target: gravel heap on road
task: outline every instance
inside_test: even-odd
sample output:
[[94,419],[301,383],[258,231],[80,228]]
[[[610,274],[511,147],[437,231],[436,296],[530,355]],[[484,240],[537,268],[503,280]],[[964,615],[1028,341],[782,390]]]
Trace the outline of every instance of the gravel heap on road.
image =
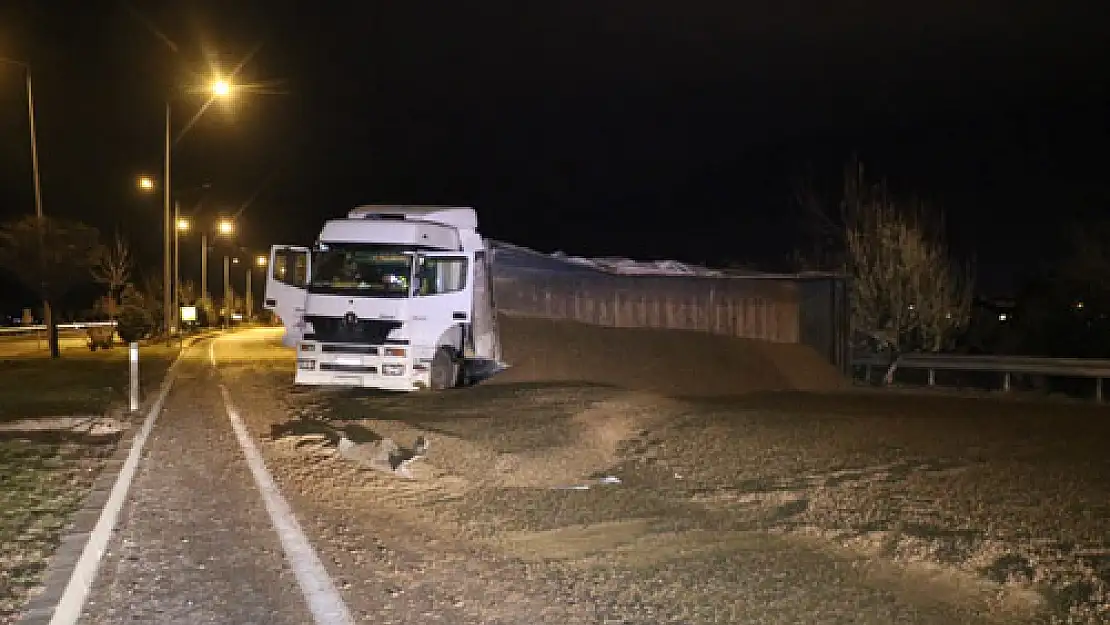
[[[743,575],[758,561],[781,577],[809,562],[801,551],[834,554],[876,584],[915,588],[932,602],[994,615],[1009,623],[1025,622],[1034,614],[1049,613],[1051,622],[1090,625],[1110,622],[1108,537],[1110,533],[1110,462],[1103,450],[1106,421],[1069,405],[1060,411],[1014,403],[858,393],[762,393],[725,399],[726,379],[704,382],[642,362],[647,357],[630,348],[592,365],[600,373],[627,362],[626,371],[606,374],[629,382],[626,389],[567,382],[578,377],[575,357],[547,365],[551,380],[535,362],[490,383],[468,390],[403,396],[298,388],[285,396],[279,413],[254,416],[256,432],[266,441],[283,486],[372,526],[478,551],[493,560],[503,556],[534,564],[529,575],[558,576],[579,591],[593,583],[606,594],[588,601],[657,611],[659,622],[721,622],[750,617],[760,601],[737,608],[735,594],[757,590]],[[393,440],[405,445],[423,434],[429,442],[428,457],[412,465],[414,480],[371,471],[336,457],[336,429],[355,441]],[[616,330],[599,327],[597,336],[587,332],[544,340],[553,354],[564,341],[576,355],[598,354]],[[783,383],[753,358],[750,388]],[[762,560],[768,553],[792,554],[790,564]],[[282,382],[258,381],[258,398]],[[850,622],[839,612],[824,622]],[[617,477],[619,484],[598,483],[605,476]]]
[[492,380],[492,384],[570,381],[609,385],[672,396],[727,396],[756,391],[779,390],[829,390],[843,387],[846,383],[843,377],[813,349],[804,345],[775,343],[710,334],[705,332],[601,327],[574,322],[523,317],[501,316],[499,320],[505,359],[512,367]]

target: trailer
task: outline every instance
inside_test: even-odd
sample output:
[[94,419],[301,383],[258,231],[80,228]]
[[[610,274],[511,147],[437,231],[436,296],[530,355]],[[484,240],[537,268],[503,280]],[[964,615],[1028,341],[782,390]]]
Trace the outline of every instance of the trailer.
[[497,327],[491,269],[491,248],[478,232],[477,212],[471,207],[370,205],[353,208],[345,218],[327,220],[312,247],[277,245],[272,247],[263,306],[278,315],[285,329],[283,344],[296,350],[296,385],[341,385],[397,391],[439,390],[475,384],[505,369]]

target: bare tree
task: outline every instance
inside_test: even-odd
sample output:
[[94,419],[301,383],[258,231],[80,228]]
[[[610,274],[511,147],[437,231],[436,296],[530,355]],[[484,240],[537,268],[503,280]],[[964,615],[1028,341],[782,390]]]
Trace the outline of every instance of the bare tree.
[[944,237],[943,215],[920,201],[899,201],[892,197],[884,183],[867,185],[862,165],[854,159],[845,171],[843,195],[835,210],[827,210],[814,194],[799,194],[809,218],[813,221],[811,234],[814,251],[809,265],[844,272],[852,279],[851,297],[853,330],[892,355],[884,380],[891,383],[901,353],[912,350],[940,351],[946,347],[956,332],[966,326],[970,318],[973,284],[970,268],[953,262]]
[[108,311],[110,319],[115,320],[117,308],[117,295],[129,281],[133,262],[130,248],[126,240],[116,231],[113,244],[102,249],[96,262],[90,269],[94,281],[107,287],[108,291]]
[[[40,221],[35,215],[4,223],[0,228],[0,268],[5,269],[46,302],[53,306],[73,288],[87,279],[89,268],[95,261],[100,248],[98,230],[76,221],[45,217]],[[51,357],[60,358],[56,326],[52,315],[48,331]],[[42,262],[27,262],[40,257]]]

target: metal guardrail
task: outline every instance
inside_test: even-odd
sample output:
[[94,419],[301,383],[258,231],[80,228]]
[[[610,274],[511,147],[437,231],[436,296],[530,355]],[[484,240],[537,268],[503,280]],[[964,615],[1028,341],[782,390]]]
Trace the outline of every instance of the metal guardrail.
[[[102,321],[98,322],[80,322],[57,324],[58,330],[82,330],[94,327],[104,327],[115,326],[117,322],[111,321]],[[24,326],[0,327],[0,334],[14,334],[38,332],[42,332],[47,330],[47,325],[30,325]]]
[[[1002,385],[1003,390],[1010,390],[1011,374],[1028,374],[1058,377],[1086,378],[1095,380],[1095,400],[1101,402],[1103,398],[1102,380],[1110,378],[1110,360],[1094,359],[1007,356],[961,354],[933,354],[914,353],[901,355],[895,367],[929,371],[929,386],[935,385],[935,370],[941,370],[997,372],[1003,374]],[[890,363],[889,357],[880,353],[852,357],[853,366],[867,367],[867,379],[871,378],[871,367],[887,368]]]

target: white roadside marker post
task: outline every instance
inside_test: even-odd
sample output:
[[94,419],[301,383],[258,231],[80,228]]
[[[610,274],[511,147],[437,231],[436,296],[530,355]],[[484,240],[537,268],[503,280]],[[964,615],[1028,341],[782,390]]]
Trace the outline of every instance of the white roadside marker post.
[[131,412],[137,412],[139,409],[139,354],[137,342],[131,342],[129,348],[130,374],[130,408]]

